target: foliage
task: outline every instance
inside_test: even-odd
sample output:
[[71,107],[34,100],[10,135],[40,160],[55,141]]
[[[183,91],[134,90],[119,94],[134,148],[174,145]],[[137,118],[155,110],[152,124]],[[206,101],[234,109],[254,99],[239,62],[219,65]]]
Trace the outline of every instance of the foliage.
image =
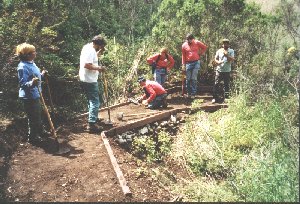
[[244,157],[238,165],[236,176],[235,180],[239,195],[246,201],[259,202],[294,202],[299,200],[299,158],[295,159],[295,155],[299,153],[292,151],[282,144],[273,142],[254,151]]
[[[21,105],[17,99],[18,83],[16,69],[18,61],[14,56],[15,45],[26,41],[36,46],[38,53],[35,63],[41,68],[49,70],[51,88],[55,105],[59,112],[68,115],[86,110],[85,99],[77,79],[80,52],[83,45],[89,42],[94,35],[101,34],[105,36],[108,42],[107,49],[100,61],[109,68],[106,75],[109,86],[109,103],[113,103],[123,96],[125,89],[132,91],[138,88],[134,77],[141,74],[151,77],[150,69],[145,59],[159,50],[161,46],[167,46],[175,60],[175,67],[170,78],[175,79],[179,74],[178,68],[181,64],[181,47],[187,33],[192,33],[210,47],[201,61],[200,79],[206,78],[213,72],[210,63],[214,56],[214,52],[220,47],[220,38],[229,38],[236,55],[233,67],[236,74],[232,88],[233,101],[229,103],[229,108],[212,114],[202,112],[195,115],[186,125],[183,134],[174,146],[174,150],[180,161],[184,160],[197,176],[209,176],[213,182],[197,180],[178,190],[186,194],[190,201],[299,201],[299,178],[298,174],[299,164],[298,144],[299,124],[299,114],[296,85],[298,80],[299,62],[286,56],[286,50],[291,46],[299,47],[299,0],[283,0],[274,14],[263,14],[256,4],[248,4],[243,0],[156,0],[151,4],[139,0],[125,1],[91,0],[77,1],[67,0],[63,1],[53,0],[0,0],[0,45],[2,49],[0,57],[0,103],[1,115],[9,115],[13,117],[23,114]],[[149,162],[161,160],[170,150],[171,140],[166,132],[153,137],[139,137],[134,140],[134,152],[145,157]],[[137,70],[131,75],[133,63],[140,56]],[[130,81],[126,81],[126,76],[131,76]],[[102,91],[102,79],[99,85]],[[198,106],[199,101],[192,105]]]
[[140,157],[145,158],[147,162],[151,162],[158,161],[162,160],[163,156],[167,155],[170,151],[171,145],[171,140],[170,135],[166,132],[162,131],[160,132],[159,132],[157,136],[151,136],[153,137],[147,136],[135,137],[133,143],[132,149],[134,154]]
[[187,202],[241,202],[238,198],[234,193],[230,191],[230,187],[228,183],[226,182],[220,182],[211,178],[207,179],[207,180],[203,178],[197,178],[193,181],[184,183],[184,186],[180,186],[176,184],[174,191],[177,194],[181,194],[185,195],[185,199],[182,201]]
[[[286,102],[286,100],[269,97],[260,98],[253,106],[249,106],[247,102],[249,99],[246,94],[240,94],[234,102],[230,102],[228,110],[221,110],[211,114],[201,112],[195,115],[187,125],[180,140],[183,145],[180,150],[176,149],[173,151],[180,151],[186,162],[195,173],[202,176],[207,175],[219,180],[220,179],[231,184],[232,193],[239,196],[239,199],[246,201],[269,201],[295,201],[299,199],[299,189],[295,186],[299,185],[298,175],[299,161],[299,154],[297,145],[299,141],[298,135],[299,131],[296,126],[299,121],[294,122],[286,118],[293,118],[299,120],[295,117],[297,106],[295,95]],[[202,193],[199,198],[202,201],[209,201],[202,198]]]

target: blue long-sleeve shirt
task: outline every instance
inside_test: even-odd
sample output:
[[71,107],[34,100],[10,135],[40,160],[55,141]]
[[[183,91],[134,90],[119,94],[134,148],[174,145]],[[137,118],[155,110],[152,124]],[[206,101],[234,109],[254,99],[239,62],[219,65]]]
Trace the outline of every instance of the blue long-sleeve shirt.
[[17,72],[18,70],[19,87],[20,85],[19,94],[19,98],[26,99],[36,99],[40,98],[40,94],[39,94],[37,86],[35,86],[32,84],[32,80],[34,77],[38,77],[39,79],[38,85],[40,88],[41,91],[41,75],[40,70],[36,65],[34,62],[25,61],[21,61],[18,65]]

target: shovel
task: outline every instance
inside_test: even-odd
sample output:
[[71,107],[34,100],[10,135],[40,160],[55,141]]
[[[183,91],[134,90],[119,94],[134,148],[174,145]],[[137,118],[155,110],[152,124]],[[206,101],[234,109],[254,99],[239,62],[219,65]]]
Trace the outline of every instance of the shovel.
[[71,150],[67,147],[62,147],[58,141],[58,138],[56,134],[55,129],[50,116],[48,109],[46,105],[43,97],[39,86],[36,87],[38,87],[38,91],[40,95],[40,99],[41,101],[48,119],[48,121],[50,125],[52,134],[55,139],[56,149],[55,147],[56,151],[55,154],[60,155],[69,153]]
[[50,87],[47,73],[44,78],[45,78],[45,81],[47,85],[47,88],[50,101],[51,110],[54,115],[54,107],[52,99]]
[[112,120],[111,122],[110,108],[108,102],[108,94],[107,85],[107,81],[104,73],[103,72],[104,87],[105,94],[106,100],[106,104],[108,112],[109,119],[107,120],[109,121],[105,121],[105,124],[108,125],[113,125]]

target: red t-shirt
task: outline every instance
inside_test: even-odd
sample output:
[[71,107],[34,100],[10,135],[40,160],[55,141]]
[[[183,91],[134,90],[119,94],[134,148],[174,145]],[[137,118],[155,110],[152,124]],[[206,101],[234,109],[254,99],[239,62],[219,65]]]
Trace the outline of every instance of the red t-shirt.
[[182,48],[182,64],[186,64],[187,62],[196,61],[200,59],[200,56],[204,54],[207,48],[207,46],[203,43],[197,40],[192,40],[191,46],[190,44],[189,46],[188,42],[183,43]]
[[157,95],[158,96],[164,94],[168,93],[167,92],[158,82],[152,81],[147,80],[146,83],[146,85],[142,88],[145,88],[148,94],[150,95],[148,99],[147,98],[146,93],[143,95],[143,100],[146,100],[146,98],[148,102],[149,103],[155,99]]
[[[162,55],[158,53],[159,54],[156,54],[148,58],[147,59],[147,63],[150,65],[154,62],[158,61],[157,62],[157,66],[158,70],[160,68],[167,68],[168,71],[170,71],[172,67],[173,67],[175,62],[173,58],[169,53],[167,58]],[[159,60],[157,61],[157,60],[159,56]]]

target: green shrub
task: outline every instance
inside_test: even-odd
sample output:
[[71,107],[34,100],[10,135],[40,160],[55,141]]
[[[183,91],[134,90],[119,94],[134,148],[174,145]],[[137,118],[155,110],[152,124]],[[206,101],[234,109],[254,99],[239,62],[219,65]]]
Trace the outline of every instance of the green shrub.
[[252,152],[251,154],[245,156],[240,162],[237,168],[238,170],[236,173],[235,181],[238,189],[238,193],[244,201],[259,202],[294,202],[299,201],[299,152],[295,152],[277,143],[273,142]]
[[169,133],[162,131],[160,132],[159,132],[157,136],[147,136],[135,137],[133,141],[132,150],[135,155],[146,159],[147,162],[151,162],[158,161],[162,160],[164,156],[170,152],[171,146],[171,138],[169,134]]

